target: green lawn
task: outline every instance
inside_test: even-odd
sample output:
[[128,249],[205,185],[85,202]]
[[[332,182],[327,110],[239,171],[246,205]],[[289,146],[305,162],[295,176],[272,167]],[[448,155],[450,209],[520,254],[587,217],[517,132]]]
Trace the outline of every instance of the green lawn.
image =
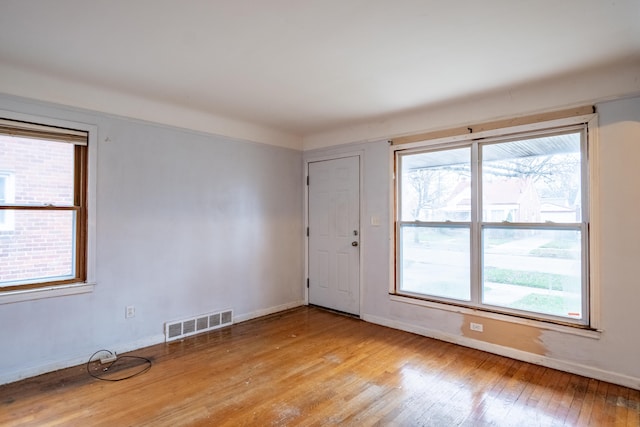
[[566,317],[568,314],[568,310],[565,299],[562,296],[537,294],[530,294],[515,302],[510,305],[511,308],[542,313]]
[[580,289],[580,279],[579,277],[533,271],[527,271],[507,269],[492,267],[487,267],[484,271],[484,281],[487,282],[501,283],[543,289],[557,290],[562,291],[576,291]]
[[552,240],[530,251],[529,254],[533,256],[550,258],[577,259],[580,257],[580,248],[575,242],[559,240]]

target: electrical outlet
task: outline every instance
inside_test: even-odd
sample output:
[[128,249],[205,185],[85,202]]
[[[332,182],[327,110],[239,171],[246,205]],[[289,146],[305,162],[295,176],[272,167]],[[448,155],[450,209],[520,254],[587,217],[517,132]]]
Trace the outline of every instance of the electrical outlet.
[[481,332],[483,332],[483,324],[478,323],[470,322],[470,329],[474,331]]
[[130,306],[126,306],[125,311],[125,318],[131,318],[135,317],[135,306],[131,305]]

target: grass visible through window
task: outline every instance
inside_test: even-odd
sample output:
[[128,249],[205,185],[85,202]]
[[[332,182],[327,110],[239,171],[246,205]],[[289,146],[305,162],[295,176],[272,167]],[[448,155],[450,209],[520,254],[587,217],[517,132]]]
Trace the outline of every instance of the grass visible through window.
[[566,316],[567,312],[566,302],[564,298],[556,295],[534,294],[530,294],[511,304],[511,307],[515,309],[538,312],[544,312],[555,315]]
[[484,271],[484,282],[501,283],[536,288],[563,291],[580,289],[580,278],[565,275],[532,271],[527,271],[487,267]]

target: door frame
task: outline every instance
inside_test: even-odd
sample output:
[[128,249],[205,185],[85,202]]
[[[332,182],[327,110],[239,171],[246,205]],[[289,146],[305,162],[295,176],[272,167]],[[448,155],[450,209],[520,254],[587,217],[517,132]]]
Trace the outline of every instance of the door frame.
[[363,291],[363,256],[366,243],[366,231],[363,226],[363,188],[364,174],[363,176],[364,164],[364,150],[355,150],[331,154],[306,156],[304,159],[303,178],[304,194],[304,224],[303,228],[304,246],[304,278],[303,282],[304,294],[304,301],[305,305],[309,306],[309,289],[308,285],[309,281],[309,237],[306,230],[309,226],[309,187],[307,184],[307,179],[309,175],[309,164],[324,161],[335,160],[352,157],[357,157],[359,161],[359,177],[358,196],[359,214],[358,218],[359,224],[359,250],[358,255],[359,281],[358,285],[359,291],[359,318],[363,317],[362,309],[364,292]]

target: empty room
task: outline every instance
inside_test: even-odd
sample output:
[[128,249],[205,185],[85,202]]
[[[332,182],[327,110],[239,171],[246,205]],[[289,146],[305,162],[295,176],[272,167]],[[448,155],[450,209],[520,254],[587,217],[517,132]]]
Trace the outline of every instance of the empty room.
[[640,227],[635,223],[640,209],[640,4],[639,0],[496,0],[480,1],[384,0],[56,0],[0,0],[0,324],[0,424],[22,426],[331,425],[460,426],[640,425]]

